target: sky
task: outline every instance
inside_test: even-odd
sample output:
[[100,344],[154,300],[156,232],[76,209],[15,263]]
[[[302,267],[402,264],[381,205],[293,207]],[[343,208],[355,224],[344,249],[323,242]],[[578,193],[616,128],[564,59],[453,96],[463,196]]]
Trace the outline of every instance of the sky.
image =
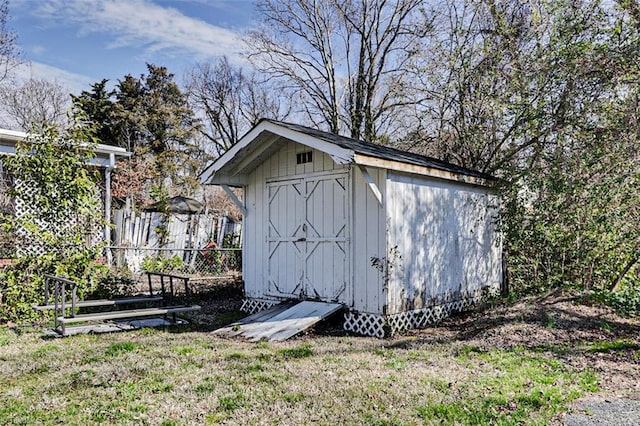
[[198,62],[214,61],[222,55],[227,55],[231,61],[239,65],[243,64],[241,35],[252,26],[256,18],[252,0],[10,0],[8,26],[17,36],[17,45],[26,63],[19,71],[19,77],[26,78],[30,76],[58,81],[72,93],[78,94],[83,90],[90,90],[91,84],[106,78],[113,84],[128,74],[138,77],[147,72],[146,63],[164,66],[176,76],[174,80],[181,84],[185,71]]

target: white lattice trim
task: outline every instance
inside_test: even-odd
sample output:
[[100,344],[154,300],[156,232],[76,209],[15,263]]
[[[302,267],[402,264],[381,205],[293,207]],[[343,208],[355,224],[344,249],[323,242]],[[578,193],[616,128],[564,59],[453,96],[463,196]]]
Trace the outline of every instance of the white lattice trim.
[[386,316],[373,314],[350,312],[345,315],[344,329],[356,333],[381,338],[390,336],[398,332],[414,328],[420,328],[437,322],[451,315],[452,312],[460,311],[481,301],[483,296],[483,291],[479,290],[469,294],[463,299],[421,309]]
[[[65,218],[58,218],[57,223],[48,223],[42,219],[38,219],[36,207],[27,203],[24,199],[18,196],[13,200],[14,204],[15,213],[17,217],[28,216],[35,216],[32,220],[40,229],[59,235],[81,225],[85,231],[82,217],[70,215]],[[41,238],[33,238],[30,231],[25,228],[21,228],[17,230],[22,240],[18,246],[16,251],[17,257],[32,256],[41,256],[52,250],[52,248],[43,246]],[[89,229],[86,229],[87,243],[93,247],[104,240],[104,228],[97,223],[93,223]],[[42,188],[38,188],[29,183],[22,180],[17,179],[14,183],[15,187],[26,194],[30,197],[36,196],[42,192]],[[98,185],[100,194],[96,194],[101,204],[101,210],[104,210],[103,183]]]
[[280,302],[272,300],[256,299],[245,299],[241,307],[241,311],[245,312],[249,314],[253,314],[260,311],[268,309]]
[[345,316],[344,329],[358,334],[371,336],[381,338],[385,337],[385,319],[382,315],[368,314],[364,314],[352,312],[348,312]]

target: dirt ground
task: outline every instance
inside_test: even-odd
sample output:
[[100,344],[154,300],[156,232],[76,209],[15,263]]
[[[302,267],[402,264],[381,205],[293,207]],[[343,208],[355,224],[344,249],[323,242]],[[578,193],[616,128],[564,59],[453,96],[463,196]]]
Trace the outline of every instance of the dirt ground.
[[[600,379],[600,392],[575,402],[569,413],[559,416],[554,424],[577,425],[605,425],[640,424],[640,320],[620,317],[609,308],[589,303],[585,298],[563,292],[554,292],[540,297],[529,297],[514,303],[493,302],[484,304],[471,311],[458,314],[428,328],[408,331],[388,340],[391,347],[411,348],[433,343],[456,342],[486,350],[522,347],[542,352],[578,370],[586,369],[596,373]],[[202,312],[197,315],[198,328],[214,329],[232,322],[242,316],[238,312],[242,302],[242,282],[237,281],[221,282],[200,288]],[[339,317],[332,321],[319,325],[300,339],[309,339],[316,335],[346,335]]]
[[489,350],[495,348],[507,349],[519,346],[542,351],[579,370],[587,369],[595,372],[600,379],[600,392],[574,402],[568,412],[557,417],[553,424],[572,426],[598,425],[603,426],[640,425],[640,321],[621,317],[608,308],[589,304],[582,298],[560,293],[554,293],[542,297],[526,299],[511,305],[485,305],[473,312],[457,315],[429,329],[411,331],[408,335],[424,341],[460,341]]
[[[446,320],[431,328],[411,331],[407,335],[430,341],[463,341],[468,344],[486,349],[498,348],[505,349],[519,346],[551,353],[558,359],[579,369],[587,368],[596,372],[601,378],[602,393],[610,397],[621,396],[640,398],[640,322],[636,319],[622,318],[606,307],[585,304],[582,298],[560,293],[554,293],[543,297],[528,298],[511,305],[484,305],[473,312],[461,314]],[[612,346],[605,342],[616,342]]]

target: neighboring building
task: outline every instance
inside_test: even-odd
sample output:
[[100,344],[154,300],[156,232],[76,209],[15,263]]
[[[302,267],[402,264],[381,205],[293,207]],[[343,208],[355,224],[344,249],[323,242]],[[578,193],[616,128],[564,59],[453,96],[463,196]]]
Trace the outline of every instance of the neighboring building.
[[[502,282],[502,245],[497,226],[498,198],[492,186],[496,182],[491,176],[430,158],[297,125],[263,119],[233,147],[206,169],[202,176],[203,183],[221,185],[243,211],[243,275],[246,299],[243,308],[253,313],[287,299],[308,299],[342,303],[348,308],[344,328],[358,333],[382,337],[400,330],[424,326],[477,301],[487,292],[497,292]],[[228,186],[244,187],[244,203],[238,200]]]
[[[123,148],[108,145],[98,144],[94,149],[95,156],[88,162],[88,166],[98,167],[101,171],[103,179],[103,185],[100,189],[106,224],[103,235],[105,240],[109,242],[111,231],[110,227],[111,219],[111,174],[116,164],[117,157],[128,157],[130,154]],[[0,129],[0,163],[3,155],[15,155],[15,150],[17,142],[27,139],[28,134],[23,132]],[[28,212],[29,206],[22,205],[21,203],[17,203],[13,208],[16,214]],[[0,173],[4,172],[0,164]],[[3,183],[4,180],[0,179]]]

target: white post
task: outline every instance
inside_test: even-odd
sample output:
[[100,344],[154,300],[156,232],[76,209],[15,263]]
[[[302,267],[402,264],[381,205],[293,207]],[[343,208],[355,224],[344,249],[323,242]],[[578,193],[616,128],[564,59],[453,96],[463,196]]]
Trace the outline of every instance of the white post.
[[110,152],[109,165],[105,170],[105,199],[104,203],[105,213],[105,227],[104,231],[106,264],[110,267],[112,266],[112,254],[110,246],[111,242],[111,203],[112,199],[111,190],[111,175],[112,171],[115,166],[115,154]]

